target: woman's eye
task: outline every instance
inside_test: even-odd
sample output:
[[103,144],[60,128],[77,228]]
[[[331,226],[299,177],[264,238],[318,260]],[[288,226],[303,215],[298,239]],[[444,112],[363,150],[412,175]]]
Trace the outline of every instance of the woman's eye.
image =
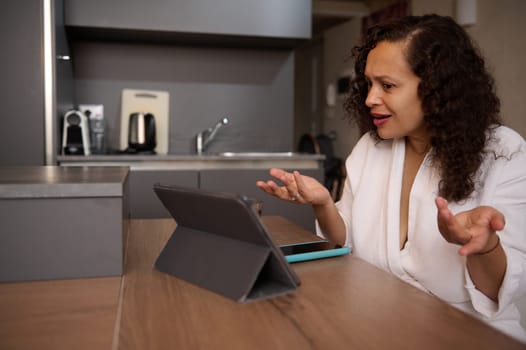
[[390,90],[393,86],[393,84],[385,83],[382,84],[382,85],[385,90]]

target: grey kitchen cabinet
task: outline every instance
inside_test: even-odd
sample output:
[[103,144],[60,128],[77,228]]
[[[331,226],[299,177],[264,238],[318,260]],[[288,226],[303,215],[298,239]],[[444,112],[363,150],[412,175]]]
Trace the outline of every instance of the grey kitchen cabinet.
[[169,213],[164,207],[153,191],[153,184],[158,183],[166,185],[173,185],[198,188],[198,170],[153,170],[131,169],[129,177],[129,182],[130,218],[135,219],[164,218],[171,217]]
[[0,166],[16,165],[44,165],[44,113],[43,109],[44,99],[43,67],[42,63],[43,57],[41,40],[43,31],[42,25],[43,7],[42,1],[26,0],[7,0],[2,3],[2,10],[0,14],[0,41],[2,45],[2,55],[0,55],[0,91],[0,103],[4,115],[0,119],[0,137],[1,141],[0,154]]
[[[312,207],[308,205],[302,205],[277,199],[265,193],[255,185],[257,180],[266,180],[270,178],[268,170],[260,169],[211,169],[211,170],[200,170],[200,188],[207,190],[230,192],[236,193],[259,200],[263,201],[262,215],[277,215],[282,216],[300,225],[313,233],[315,229],[315,217]],[[323,180],[323,168],[318,169],[302,169],[301,173],[305,175],[311,176],[321,181]]]
[[[186,187],[199,188],[206,190],[228,192],[235,193],[263,201],[262,215],[277,215],[282,216],[300,225],[311,232],[315,230],[314,223],[315,218],[312,208],[306,205],[300,205],[290,202],[279,200],[261,191],[255,184],[257,180],[265,180],[269,178],[268,170],[264,169],[212,169],[190,170],[145,170],[132,168],[129,175],[129,194],[130,218],[135,219],[171,218],[171,216],[154,193],[152,186],[156,183]],[[314,177],[321,181],[323,177],[323,169],[302,169],[302,174]]]
[[58,159],[60,166],[66,167],[119,166],[126,166],[130,168],[129,182],[130,213],[132,218],[167,218],[171,217],[153,191],[153,187],[155,183],[237,193],[258,199],[264,202],[263,214],[268,215],[282,215],[296,222],[309,229],[313,228],[314,215],[308,206],[300,206],[275,199],[262,192],[255,184],[257,180],[269,179],[269,168],[296,169],[321,181],[323,177],[323,155],[269,153],[262,155],[232,155],[228,156],[210,155],[179,155],[157,156],[145,155],[141,156],[127,155],[60,156]]
[[[41,165],[54,163],[54,157],[59,150],[59,120],[52,117],[62,113],[73,106],[73,92],[72,65],[68,58],[70,54],[63,22],[63,0],[47,1],[25,0],[7,0],[2,3],[0,15],[0,39],[3,53],[0,57],[0,88],[2,92],[0,99],[4,115],[0,120],[0,137],[2,144],[0,151],[0,166]],[[51,24],[52,18],[57,21]]]
[[200,41],[205,35],[211,35],[217,40],[225,37],[252,38],[307,39],[311,37],[311,9],[312,5],[310,0],[269,0],[265,1],[253,0],[160,0],[143,1],[139,0],[94,0],[90,1],[78,0],[67,0],[65,13],[66,25],[80,29],[87,29],[91,36],[102,30],[106,36],[135,30],[134,37],[154,34],[157,38],[172,34],[179,34],[179,38],[191,41]]

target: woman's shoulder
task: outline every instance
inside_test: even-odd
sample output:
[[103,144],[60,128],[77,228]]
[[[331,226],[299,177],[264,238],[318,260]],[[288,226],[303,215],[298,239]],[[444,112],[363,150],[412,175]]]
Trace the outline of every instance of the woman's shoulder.
[[502,125],[497,127],[494,130],[495,136],[499,137],[501,139],[519,144],[524,144],[525,142],[524,138],[516,131],[509,127]]
[[519,152],[526,152],[526,142],[522,136],[517,132],[509,127],[503,126],[499,126],[492,130],[488,140],[488,150],[492,151],[505,156],[510,156],[514,153]]

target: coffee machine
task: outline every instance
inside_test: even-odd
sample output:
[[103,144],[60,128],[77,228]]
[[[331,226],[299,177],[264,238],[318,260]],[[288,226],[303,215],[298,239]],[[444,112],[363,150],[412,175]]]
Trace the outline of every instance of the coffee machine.
[[63,124],[62,147],[62,154],[67,155],[91,155],[91,149],[89,123],[87,116],[82,112],[78,110],[69,110],[64,116]]

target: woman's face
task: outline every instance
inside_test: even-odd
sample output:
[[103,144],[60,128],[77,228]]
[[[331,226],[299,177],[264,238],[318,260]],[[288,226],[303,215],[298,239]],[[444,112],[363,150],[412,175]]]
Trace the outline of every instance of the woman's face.
[[423,119],[423,113],[420,99],[417,94],[417,90],[420,80],[411,70],[404,55],[404,41],[395,43],[383,41],[377,44],[375,48],[369,52],[366,63],[365,76],[369,84],[368,96],[365,103],[368,106],[379,136],[384,139],[400,138],[407,136],[427,139],[427,134]]

